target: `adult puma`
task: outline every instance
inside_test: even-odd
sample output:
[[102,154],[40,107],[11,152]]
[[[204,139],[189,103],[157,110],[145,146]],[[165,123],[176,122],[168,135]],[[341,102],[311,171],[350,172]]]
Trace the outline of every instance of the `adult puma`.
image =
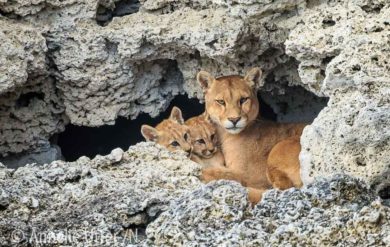
[[225,158],[226,171],[218,168],[205,170],[204,176],[214,179],[225,179],[229,177],[234,177],[249,188],[249,198],[254,203],[261,199],[262,193],[271,187],[285,189],[293,186],[300,187],[301,185],[299,161],[298,157],[300,150],[300,137],[305,124],[288,124],[276,123],[260,119],[259,112],[259,104],[256,93],[255,86],[260,80],[262,72],[259,68],[253,68],[243,77],[237,75],[225,76],[215,78],[205,70],[198,73],[197,79],[203,89],[205,96],[206,111],[217,128],[217,132],[222,144],[222,151]]

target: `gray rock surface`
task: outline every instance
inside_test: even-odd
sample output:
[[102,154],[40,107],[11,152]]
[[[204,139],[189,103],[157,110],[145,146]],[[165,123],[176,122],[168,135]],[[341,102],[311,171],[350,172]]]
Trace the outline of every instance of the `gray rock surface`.
[[[113,123],[118,116],[129,116],[133,118],[142,112],[155,116],[167,107],[171,99],[180,92],[185,92],[192,96],[202,97],[200,89],[195,80],[195,75],[202,67],[218,75],[229,73],[241,73],[250,66],[263,66],[267,71],[289,60],[281,51],[277,52],[276,48],[282,49],[282,45],[286,37],[286,29],[284,19],[274,21],[281,22],[280,31],[276,28],[271,31],[275,33],[272,38],[260,36],[260,32],[269,32],[262,25],[276,17],[265,17],[261,24],[248,22],[252,15],[242,16],[223,5],[217,4],[200,8],[204,3],[195,4],[189,8],[180,5],[172,7],[173,11],[163,14],[151,7],[146,3],[146,7],[142,7],[139,12],[119,18],[115,18],[102,28],[94,21],[87,19],[77,22],[72,29],[59,28],[48,39],[51,55],[60,75],[58,86],[64,94],[64,101],[67,115],[74,124],[90,126],[97,126]],[[285,3],[280,6],[265,4],[276,12],[292,8],[291,4]],[[265,10],[256,6],[251,10],[259,15]],[[252,39],[259,39],[258,44],[253,42]],[[245,5],[240,7],[246,9],[251,8]]]
[[[15,170],[0,165],[0,246],[9,246],[14,243],[22,246],[44,244],[43,239],[49,245],[69,243],[75,246],[83,246],[87,243],[94,246],[112,246],[113,242],[129,244],[135,240],[136,236],[129,235],[132,229],[141,229],[163,211],[167,209],[171,200],[200,186],[201,182],[197,178],[200,168],[197,164],[187,159],[184,153],[173,154],[150,143],[141,143],[124,152],[119,149],[113,150],[111,154],[106,156],[98,156],[91,160],[85,157],[71,163],[56,161],[50,164],[42,166],[28,165]],[[61,239],[61,234],[68,238]],[[48,238],[51,233],[53,238]]]
[[27,81],[23,87],[19,87],[13,91],[5,93],[0,96],[0,152],[1,156],[6,156],[10,153],[20,153],[26,151],[35,150],[35,152],[40,152],[50,146],[49,138],[56,133],[64,130],[65,125],[68,121],[64,113],[64,107],[61,100],[55,85],[55,80],[49,76],[39,76]]
[[389,184],[390,156],[390,67],[388,60],[390,53],[390,3],[386,1],[350,1],[346,3],[336,3],[332,7],[320,5],[305,12],[302,25],[298,25],[291,33],[286,43],[287,54],[294,56],[300,63],[298,71],[303,83],[312,91],[320,95],[325,95],[331,97],[328,105],[319,115],[312,124],[306,128],[302,137],[301,172],[304,183],[308,184],[317,176],[326,176],[342,172],[362,178],[371,185],[378,186],[378,190]]
[[390,242],[390,208],[384,205],[365,184],[358,180],[347,176],[336,176],[328,180],[320,180],[300,190],[294,189],[283,191],[271,190],[267,192],[262,201],[252,210],[247,203],[245,190],[237,183],[225,181],[211,183],[189,194],[185,194],[171,204],[170,208],[148,226],[146,230],[147,238],[145,246],[173,246],[177,244],[187,246],[388,246]]
[[[331,7],[324,3],[304,12],[301,24],[292,30],[286,43],[286,53],[294,57],[300,62],[298,70],[301,80],[311,91],[321,95],[330,96],[335,89],[345,89],[355,90],[360,86],[376,81],[388,80],[390,66],[386,61],[389,54],[389,20],[390,2],[383,0],[360,1],[335,2]],[[368,7],[381,6],[374,9]]]
[[35,164],[39,165],[48,164],[56,160],[64,160],[64,156],[63,158],[60,147],[56,145],[48,145],[46,146],[42,146],[35,150],[35,152],[20,153],[20,154],[4,157],[0,157],[0,162],[9,168],[15,169],[19,167],[25,166],[27,164]]
[[21,24],[13,21],[0,18],[0,39],[1,43],[0,52],[0,94],[12,91],[19,87],[20,87],[27,83],[29,78],[41,75],[45,75],[47,71],[46,60],[45,62],[47,49],[45,38],[32,26]]
[[93,160],[83,157],[74,162],[56,161],[44,166],[28,165],[15,170],[7,168],[0,163],[0,246],[70,245],[75,246],[244,246],[285,246],[290,245],[327,246],[348,246],[355,245],[388,246],[390,242],[390,208],[386,206],[364,182],[341,174],[330,179],[322,179],[300,190],[294,189],[283,191],[272,190],[268,191],[261,202],[252,209],[247,199],[246,189],[236,182],[222,180],[203,185],[198,178],[201,167],[188,159],[184,153],[171,153],[152,143],[144,142],[132,147],[127,151],[116,149],[106,156],[97,156]]
[[[4,99],[4,91],[9,90],[16,92],[23,91],[26,85],[39,83],[34,75],[38,73],[52,76],[57,94],[60,98],[52,102],[62,106],[63,111],[54,118],[49,114],[41,116],[43,122],[50,122],[55,128],[47,129],[44,125],[32,126],[29,122],[35,118],[26,117],[23,124],[25,129],[32,129],[36,132],[45,133],[37,138],[27,138],[23,140],[12,140],[8,134],[3,137],[9,141],[0,152],[3,156],[12,153],[36,149],[41,141],[47,141],[50,136],[63,130],[63,124],[58,124],[58,118],[65,118],[75,125],[98,126],[113,124],[119,116],[135,119],[140,113],[147,113],[152,116],[156,116],[167,108],[174,96],[180,93],[186,93],[191,97],[202,98],[202,93],[195,80],[196,73],[201,69],[208,70],[216,75],[240,73],[253,66],[263,67],[265,77],[272,74],[279,82],[271,81],[265,90],[283,94],[283,89],[289,85],[299,85],[299,77],[294,78],[296,63],[285,55],[283,44],[291,30],[300,19],[295,17],[305,5],[305,1],[263,1],[257,2],[237,1],[173,1],[169,0],[153,1],[107,1],[87,0],[48,1],[2,0],[0,4],[0,19],[4,25],[0,25],[6,45],[3,52],[9,59],[0,66],[1,71],[7,72],[11,76],[0,78],[0,97]],[[13,108],[0,108],[0,115],[9,115]],[[280,74],[284,64],[293,65],[292,69]],[[33,35],[23,35],[26,29]],[[23,60],[17,60],[16,56],[22,56]],[[0,131],[9,132],[0,126]],[[12,64],[12,60],[16,59],[18,63]],[[12,42],[23,38],[22,42]]]
[[49,138],[63,130],[68,121],[76,125],[95,126],[113,124],[118,117],[136,118],[141,112],[154,116],[166,109],[173,97],[180,93],[186,93],[191,97],[202,98],[202,93],[195,80],[196,73],[202,68],[216,75],[242,73],[251,66],[259,66],[264,70],[263,82],[259,87],[265,99],[277,113],[280,121],[293,121],[311,120],[325,102],[290,86],[301,86],[318,96],[330,97],[328,105],[304,132],[302,139],[302,178],[307,185],[316,177],[342,172],[359,177],[379,190],[389,184],[390,156],[390,104],[389,57],[390,49],[389,2],[385,0],[366,0],[334,1],[328,0],[308,1],[270,0],[256,1],[199,0],[117,1],[78,0],[52,1],[0,0],[0,37],[2,42],[0,64],[0,156],[40,149],[49,145]]

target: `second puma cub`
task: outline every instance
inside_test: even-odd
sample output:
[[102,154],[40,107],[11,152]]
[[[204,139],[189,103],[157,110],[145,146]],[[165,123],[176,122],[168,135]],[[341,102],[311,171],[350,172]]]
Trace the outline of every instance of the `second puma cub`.
[[188,119],[185,123],[189,128],[190,132],[192,148],[192,153],[191,160],[192,160],[200,164],[205,168],[213,166],[224,166],[225,161],[222,153],[218,145],[218,140],[216,130],[212,123],[210,123],[205,112],[204,114]]

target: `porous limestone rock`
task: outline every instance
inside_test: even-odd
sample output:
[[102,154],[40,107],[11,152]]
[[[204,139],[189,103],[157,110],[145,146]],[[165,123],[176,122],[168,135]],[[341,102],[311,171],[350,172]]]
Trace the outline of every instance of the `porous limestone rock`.
[[[266,1],[258,3],[248,2],[213,1],[211,4],[205,1],[141,1],[138,12],[131,11],[121,18],[115,17],[101,28],[99,19],[103,8],[112,12],[119,11],[118,6],[122,9],[131,8],[133,1],[126,3],[119,1],[71,1],[50,2],[40,1],[33,4],[22,0],[16,1],[4,1],[0,6],[7,16],[17,15],[41,28],[49,47],[48,55],[55,65],[55,76],[58,81],[58,87],[62,93],[67,116],[74,125],[97,126],[114,123],[115,119],[120,116],[135,118],[141,111],[154,116],[166,109],[171,99],[180,92],[186,92],[192,97],[203,97],[199,87],[195,81],[195,75],[202,67],[218,75],[229,73],[242,73],[251,66],[261,66],[266,72],[289,59],[283,55],[283,43],[287,36],[288,30],[296,21],[285,21],[289,17],[293,16],[297,8],[305,5],[305,1],[281,1],[277,3]],[[291,12],[285,17],[280,15],[284,12]]]
[[[48,39],[50,53],[60,76],[58,86],[64,94],[66,113],[72,123],[80,125],[93,126],[112,124],[118,116],[135,118],[141,112],[154,116],[166,109],[171,99],[180,92],[185,92],[192,96],[203,97],[195,78],[196,73],[202,68],[217,75],[236,73],[244,73],[247,68],[260,65],[267,73],[279,64],[289,61],[283,53],[282,45],[287,36],[286,30],[288,25],[274,16],[264,18],[260,23],[248,22],[251,15],[245,17],[232,14],[230,8],[222,7],[199,9],[194,6],[191,8],[185,7],[163,14],[141,11],[119,18],[115,18],[103,28],[90,19],[77,22],[71,30],[57,30]],[[281,28],[274,27],[270,32],[263,25],[271,21],[280,22]],[[271,38],[259,34],[273,32]],[[293,7],[286,3],[287,10]],[[283,11],[280,6],[274,11]]]
[[373,84],[366,87],[369,92],[377,91],[377,93],[372,95],[357,91],[347,92],[338,92],[329,100],[329,106],[323,109],[312,125],[308,126],[304,131],[301,141],[302,145],[301,160],[301,175],[304,183],[308,183],[312,182],[314,177],[319,176],[327,176],[333,173],[337,173],[342,172],[362,178],[370,184],[380,189],[384,189],[383,184],[389,184],[389,177],[387,174],[390,170],[390,131],[389,127],[390,121],[390,91],[382,90],[381,86]]
[[42,166],[27,165],[16,170],[10,169],[0,165],[0,243],[4,246],[16,245],[21,246],[46,244],[51,245],[68,243],[73,246],[84,246],[88,243],[94,246],[111,246],[116,243],[129,244],[137,237],[129,234],[132,229],[141,229],[163,211],[167,209],[171,200],[200,186],[201,183],[198,178],[200,166],[186,158],[184,153],[171,153],[166,150],[151,143],[141,143],[124,152],[119,149],[114,150],[108,156],[98,156],[91,160],[83,156],[75,162],[56,161],[50,164]]
[[28,79],[47,74],[46,56],[47,48],[45,38],[32,26],[18,23],[14,21],[2,19],[0,16],[0,40],[1,44],[0,49],[0,95],[14,90],[17,88],[22,86],[27,83]]
[[[117,1],[113,0],[78,0],[52,1],[0,0],[0,29],[4,45],[1,51],[7,56],[1,60],[0,97],[1,106],[7,102],[7,107],[0,107],[0,116],[5,116],[0,123],[0,155],[30,151],[49,144],[49,138],[63,129],[68,118],[73,125],[96,126],[113,124],[118,117],[136,118],[141,112],[155,116],[165,110],[174,96],[182,92],[201,99],[203,95],[195,79],[196,73],[202,68],[217,76],[229,74],[244,74],[248,68],[259,65],[264,71],[259,90],[263,93],[272,93],[263,97],[276,112],[280,121],[294,121],[310,120],[324,104],[325,100],[313,99],[312,95],[293,90],[287,87],[301,86],[317,95],[331,97],[328,106],[311,125],[306,128],[302,138],[302,173],[305,184],[312,182],[314,177],[342,171],[360,177],[370,184],[382,188],[388,181],[386,174],[389,170],[389,62],[389,2],[385,0],[317,1],[265,0],[261,1],[227,0],[182,0],[178,1],[166,0]],[[41,78],[49,78],[52,100],[45,99],[45,108],[39,110],[40,114],[33,114],[35,103],[23,110],[28,117],[21,118],[15,106],[18,100],[17,95],[10,100],[4,92],[20,95],[32,85],[44,85]],[[15,110],[19,117],[16,121],[13,116]],[[286,95],[277,99],[278,95]]]
[[381,8],[373,10],[365,8],[361,1],[353,1],[343,2],[330,6],[323,4],[305,11],[301,24],[292,30],[286,42],[286,53],[294,57],[300,62],[298,70],[302,83],[308,87],[311,91],[320,95],[330,96],[335,89],[346,88],[354,89],[358,85],[365,84],[371,81],[388,79],[390,66],[387,62],[389,51],[389,20],[390,4],[384,1],[380,4]]
[[65,125],[68,121],[64,114],[64,107],[61,100],[52,77],[46,76],[40,76],[30,80],[23,86],[11,92],[4,93],[0,97],[0,152],[1,156],[6,156],[10,153],[19,153],[33,149],[35,153],[41,152],[50,146],[49,138],[56,133],[64,130]]
[[175,245],[192,246],[332,246],[336,245],[345,246],[388,246],[390,242],[390,208],[383,205],[381,200],[364,183],[351,177],[339,175],[327,180],[322,179],[300,190],[296,189],[290,189],[285,191],[271,190],[266,193],[262,201],[251,210],[248,203],[245,190],[237,183],[225,181],[211,183],[189,194],[184,195],[172,202],[170,208],[149,225],[146,230],[147,239],[143,246],[171,246]]
[[[64,111],[54,119],[45,115],[41,116],[43,122],[52,122],[52,126],[58,127],[48,129],[43,126],[30,126],[25,122],[25,129],[32,129],[45,135],[16,142],[7,137],[9,144],[0,151],[2,155],[24,151],[35,152],[37,147],[37,140],[48,142],[49,137],[63,130],[63,125],[58,123],[58,118],[69,119],[72,124],[86,126],[99,126],[113,124],[118,117],[136,118],[140,113],[147,113],[152,116],[156,116],[167,108],[174,96],[180,93],[186,93],[191,97],[202,99],[203,95],[195,79],[196,73],[201,69],[208,70],[216,76],[236,73],[244,74],[249,67],[258,66],[264,70],[264,77],[274,78],[268,85],[260,84],[259,88],[282,95],[286,86],[300,84],[299,76],[295,78],[297,62],[285,54],[283,42],[287,39],[289,31],[300,21],[299,14],[306,5],[305,0],[293,1],[282,0],[276,1],[206,1],[202,0],[188,1],[173,1],[169,0],[153,1],[108,1],[88,0],[45,1],[1,0],[0,5],[1,30],[8,33],[3,36],[10,41],[6,41],[5,54],[10,50],[14,50],[26,59],[14,65],[8,64],[0,67],[13,77],[1,77],[2,86],[19,92],[22,88],[13,89],[14,85],[22,86],[28,83],[39,83],[29,76],[38,71],[53,78],[57,96],[61,96],[55,103],[63,106]],[[11,108],[0,108],[1,115],[10,115]],[[21,29],[31,30],[32,35],[19,35]],[[33,61],[33,66],[22,67],[29,61]],[[10,42],[23,37],[24,41],[17,43]]]
[[390,242],[390,209],[363,181],[344,175],[338,175],[328,179],[320,179],[314,183],[299,190],[294,188],[285,191],[271,190],[265,193],[263,200],[252,209],[247,199],[247,190],[237,182],[222,180],[203,185],[199,180],[200,166],[189,160],[184,153],[172,153],[153,143],[143,142],[132,147],[127,151],[116,149],[106,156],[97,156],[93,159],[82,157],[74,162],[56,161],[44,166],[28,165],[15,170],[7,168],[0,163],[0,243],[5,246],[15,245],[22,246],[38,245],[107,246],[172,246],[176,245],[193,246],[269,246],[306,245],[310,246],[355,245],[389,246]]
[[301,141],[302,145],[301,160],[301,173],[304,184],[309,184],[316,176],[326,176],[342,172],[359,177],[379,190],[389,190],[390,149],[390,64],[387,60],[390,56],[390,3],[386,1],[350,1],[343,3],[336,3],[331,7],[322,4],[306,12],[302,24],[297,26],[291,33],[286,43],[287,54],[294,56],[300,63],[298,70],[303,83],[312,91],[319,95],[325,95],[331,97],[328,105],[319,115],[310,126],[305,129]]
[[0,17],[0,40],[1,44],[0,49],[0,156],[6,156],[11,153],[19,153],[32,150],[36,153],[40,152],[50,146],[48,139],[56,133],[64,130],[64,127],[67,122],[67,118],[63,115],[64,107],[58,91],[55,85],[55,79],[49,75],[49,66],[46,55],[47,49],[46,40],[36,27]]
[[47,145],[42,145],[38,148],[33,151],[35,152],[21,153],[4,157],[0,157],[0,162],[7,166],[9,168],[15,169],[19,167],[25,166],[27,164],[35,164],[39,165],[46,164],[50,163],[55,160],[64,160],[60,147],[56,145],[51,145],[47,143]]

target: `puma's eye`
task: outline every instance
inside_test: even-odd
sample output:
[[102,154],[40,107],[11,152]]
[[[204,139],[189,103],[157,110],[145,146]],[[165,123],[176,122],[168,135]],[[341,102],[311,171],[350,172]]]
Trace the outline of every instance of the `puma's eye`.
[[199,139],[198,138],[197,143],[204,144],[205,144],[205,143],[204,139]]
[[177,141],[173,141],[170,145],[174,146],[175,147],[180,146],[180,145]]
[[185,141],[189,140],[188,139],[188,134],[186,133],[185,132],[184,137]]
[[223,100],[216,100],[217,103],[223,106],[225,105],[225,101]]
[[249,98],[250,97],[244,97],[240,99],[240,103],[241,105],[246,102]]
[[215,136],[215,134],[212,134],[211,137],[212,140],[214,140]]

